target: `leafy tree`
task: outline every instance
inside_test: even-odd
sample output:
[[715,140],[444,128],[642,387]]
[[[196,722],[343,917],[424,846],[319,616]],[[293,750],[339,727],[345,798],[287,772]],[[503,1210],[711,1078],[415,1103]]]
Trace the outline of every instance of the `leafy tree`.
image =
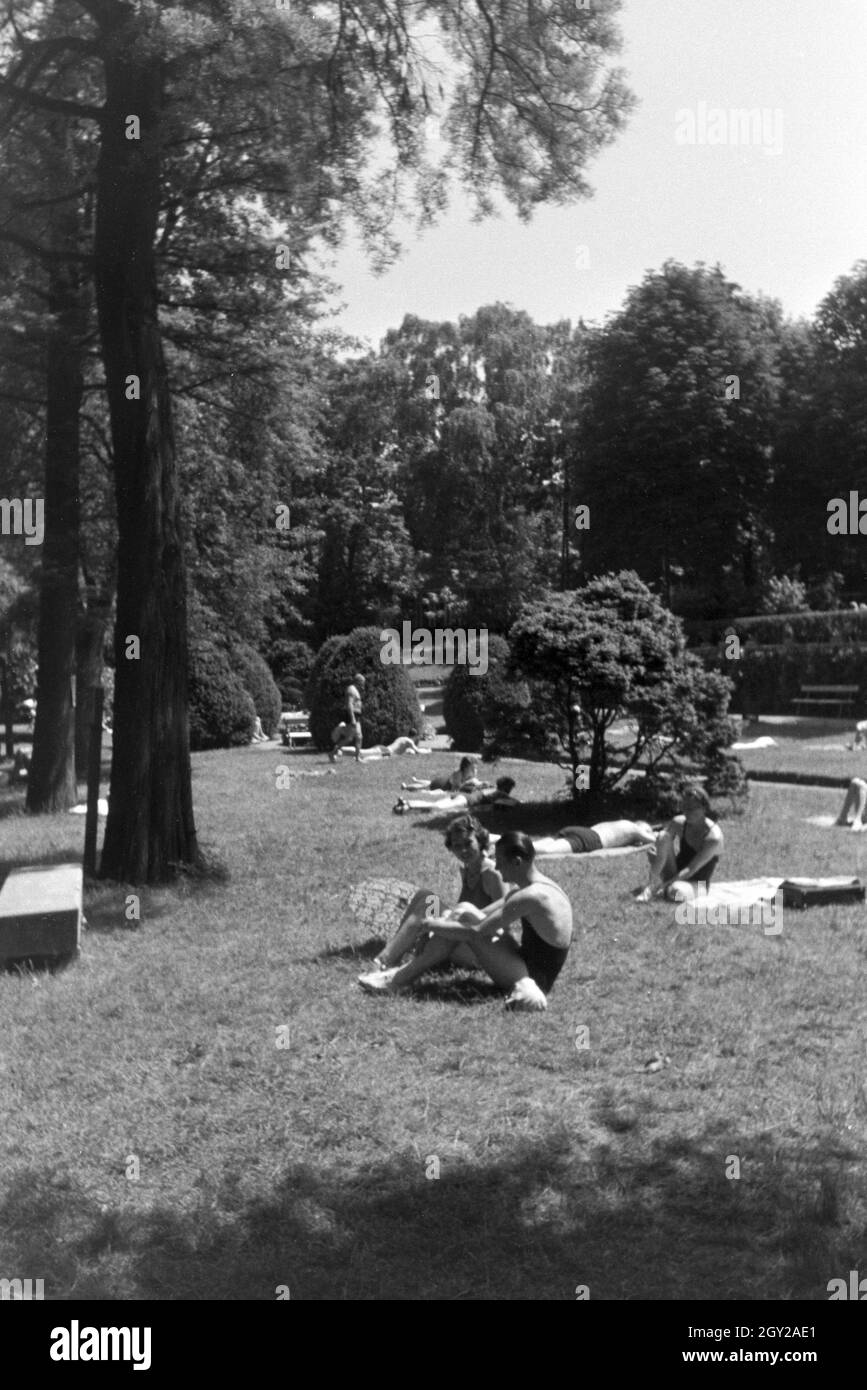
[[260,719],[264,733],[270,737],[274,733],[281,714],[282,702],[280,693],[265,659],[247,643],[232,643],[229,656],[246,690],[252,698],[256,714]]
[[490,635],[487,640],[488,670],[483,674],[473,674],[470,667],[458,665],[453,667],[445,687],[443,702],[443,713],[446,730],[454,747],[463,751],[482,751],[488,731],[508,725],[512,731],[531,709],[531,693],[527,682],[515,682],[511,675],[509,643],[502,636]]
[[841,574],[849,590],[862,599],[867,581],[861,536],[828,533],[828,504],[834,497],[848,499],[851,490],[864,496],[864,479],[867,468],[867,407],[863,385],[867,371],[867,261],[859,261],[848,275],[840,277],[819,307],[814,325],[802,325],[791,335],[786,358],[786,393],[774,458],[775,474],[773,501],[777,542],[775,551],[778,568],[791,571],[797,563],[806,582],[840,592],[831,576]]
[[[680,622],[632,571],[593,579],[582,589],[562,594],[550,594],[542,601],[528,605],[508,635],[516,665],[525,676],[551,682],[561,727],[565,728],[574,781],[579,768],[582,723],[590,735],[589,791],[595,798],[616,785],[641,761],[650,774],[680,758],[707,761],[734,739],[734,728],[726,713],[732,685],[723,676],[705,671],[698,659],[687,652]],[[633,743],[619,750],[622,761],[615,765],[607,735],[616,720],[634,723]]]
[[590,506],[590,524],[585,543],[588,572],[597,573],[630,564],[648,581],[659,581],[668,603],[679,584],[699,590],[705,611],[731,611],[731,605],[757,589],[771,531],[768,500],[780,373],[781,313],[775,304],[746,296],[718,270],[667,263],[629,292],[624,309],[586,340],[586,368],[589,378],[577,441],[581,495],[572,499]]

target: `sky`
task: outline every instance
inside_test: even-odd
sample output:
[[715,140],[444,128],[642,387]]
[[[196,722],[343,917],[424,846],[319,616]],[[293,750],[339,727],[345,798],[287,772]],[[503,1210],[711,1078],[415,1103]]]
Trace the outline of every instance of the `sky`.
[[[594,196],[570,206],[542,208],[524,225],[509,208],[498,218],[473,225],[469,200],[458,190],[440,223],[419,236],[412,227],[399,228],[404,256],[381,276],[374,275],[358,242],[351,238],[325,269],[339,285],[337,326],[373,347],[409,313],[431,320],[453,320],[499,300],[524,310],[539,324],[568,319],[599,323],[622,306],[627,290],[669,259],[719,265],[745,291],[777,298],[792,317],[810,316],[837,279],[867,253],[867,0],[631,0],[625,0],[619,20],[624,45],[617,60],[639,102],[624,132],[587,167]],[[761,126],[735,144],[729,111],[747,108],[763,112]]]

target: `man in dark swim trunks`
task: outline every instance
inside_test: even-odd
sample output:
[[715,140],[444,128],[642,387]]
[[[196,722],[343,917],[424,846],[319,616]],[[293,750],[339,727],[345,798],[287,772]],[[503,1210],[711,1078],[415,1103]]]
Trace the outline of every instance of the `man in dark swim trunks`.
[[[477,964],[502,988],[511,990],[506,1007],[537,1012],[547,1008],[547,997],[566,960],[571,941],[573,922],[571,903],[562,888],[535,868],[532,839],[519,832],[507,832],[497,843],[496,866],[505,881],[515,885],[505,897],[478,914],[478,922],[458,925],[443,918],[432,918],[428,924],[434,937],[418,958],[398,970],[366,976],[361,986],[369,993],[390,994],[409,987],[430,968],[449,957],[456,944],[466,944],[472,951]],[[519,948],[507,930],[521,925],[521,943]]]

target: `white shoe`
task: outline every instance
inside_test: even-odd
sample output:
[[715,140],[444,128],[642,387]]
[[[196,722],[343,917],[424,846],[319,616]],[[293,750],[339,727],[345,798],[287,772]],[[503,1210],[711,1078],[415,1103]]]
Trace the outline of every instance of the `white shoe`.
[[511,993],[505,1002],[504,1007],[510,1010],[539,1012],[547,1010],[547,998],[541,989],[529,976],[516,983]]
[[389,994],[394,992],[391,988],[391,982],[397,971],[396,967],[389,970],[384,970],[358,976],[358,982],[361,988],[367,993],[377,995]]

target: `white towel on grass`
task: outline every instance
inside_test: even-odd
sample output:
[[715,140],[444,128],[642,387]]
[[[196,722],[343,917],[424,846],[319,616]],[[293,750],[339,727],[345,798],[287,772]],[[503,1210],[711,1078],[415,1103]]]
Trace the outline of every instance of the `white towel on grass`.
[[753,740],[735,742],[731,746],[732,751],[741,751],[778,746],[776,740],[769,736],[760,736]]
[[679,881],[675,889],[679,901],[690,901],[696,905],[712,909],[722,906],[732,909],[747,909],[773,900],[783,881],[783,877],[761,877],[748,880],[713,883],[706,894],[699,892],[694,885],[686,881]]
[[836,817],[831,813],[824,813],[803,818],[805,823],[822,828],[831,828],[836,823]]
[[[106,798],[99,798],[97,804],[98,816],[107,817],[108,811],[108,802]],[[86,803],[80,803],[69,809],[68,813],[73,814],[86,814],[87,808]]]

